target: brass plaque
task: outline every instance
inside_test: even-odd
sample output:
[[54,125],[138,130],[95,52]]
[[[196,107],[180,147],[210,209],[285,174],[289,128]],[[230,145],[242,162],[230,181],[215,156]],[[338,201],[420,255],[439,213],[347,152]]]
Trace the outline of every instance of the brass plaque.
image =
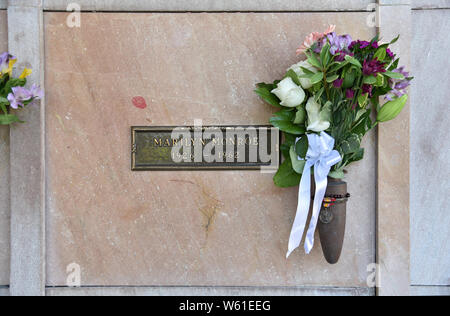
[[257,170],[261,169],[268,170],[277,170],[280,159],[280,131],[270,126],[218,126],[196,127],[131,127],[131,134],[131,166],[132,170],[136,171],[143,170]]

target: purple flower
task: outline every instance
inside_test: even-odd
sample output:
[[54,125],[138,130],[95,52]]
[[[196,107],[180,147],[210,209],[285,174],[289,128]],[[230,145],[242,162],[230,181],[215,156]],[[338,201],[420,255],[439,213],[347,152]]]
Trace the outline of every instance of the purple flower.
[[362,41],[358,40],[359,41],[354,41],[350,44],[349,49],[352,50],[353,50],[354,47],[358,45],[359,47],[359,49],[364,49],[370,46],[371,45],[370,42],[366,41]]
[[346,92],[346,98],[349,99],[353,99],[355,95],[355,91],[351,89],[347,89]]
[[327,35],[327,38],[330,44],[331,48],[330,47],[330,52],[332,55],[336,55],[338,51],[342,51],[344,52],[348,51],[349,46],[352,42],[352,39],[350,35],[347,35],[339,36],[334,32]]
[[344,51],[337,51],[338,55],[335,57],[335,61],[339,62],[343,62],[345,60],[345,56],[349,55],[351,56],[355,56],[353,55],[355,54]]
[[371,85],[364,84],[362,88],[363,95],[364,94],[369,94],[369,96],[372,96],[373,86]]
[[378,43],[377,42],[373,42],[371,46],[376,49],[380,48],[379,47]]
[[10,106],[14,109],[18,109],[20,107],[18,106],[25,107],[24,102],[28,101],[32,101],[43,98],[43,92],[37,85],[33,85],[30,90],[20,86],[12,88],[12,93],[10,93],[7,97],[8,101],[10,102]]
[[16,59],[16,58],[7,52],[5,52],[0,55],[0,73],[3,72],[3,73],[7,71],[9,68],[9,64],[10,60],[12,60]]
[[30,91],[33,96],[34,99],[42,99],[44,94],[43,91],[38,85],[34,84],[31,87]]
[[385,65],[386,64],[382,63],[376,59],[374,59],[369,62],[366,60],[364,60],[363,67],[363,73],[365,76],[369,76],[372,75],[376,77],[378,73],[382,73],[386,72]]
[[388,47],[386,51],[386,52],[388,56],[392,59],[393,59],[395,55],[394,54]]
[[394,72],[402,74],[405,78],[406,79],[401,80],[395,79],[391,79],[389,80],[389,84],[392,89],[390,93],[386,95],[385,99],[391,101],[396,97],[401,97],[406,94],[406,90],[410,85],[410,80],[408,80],[409,75],[410,76],[409,72],[405,71],[405,67],[401,67],[393,71]]
[[349,46],[352,42],[352,39],[350,35],[347,35],[339,36],[334,32],[329,34],[320,41],[319,41],[317,46],[315,50],[313,50],[317,53],[320,53],[322,49],[327,43],[327,41],[330,45],[330,54],[335,55],[342,52],[346,53],[350,53],[349,50]]
[[333,86],[336,88],[338,88],[342,87],[344,80],[345,79],[338,79],[333,82]]

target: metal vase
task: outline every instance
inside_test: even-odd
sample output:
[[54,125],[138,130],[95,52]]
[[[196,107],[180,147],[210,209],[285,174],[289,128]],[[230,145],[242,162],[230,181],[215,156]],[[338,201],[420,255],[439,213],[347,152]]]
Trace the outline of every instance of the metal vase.
[[339,261],[342,251],[345,233],[346,221],[346,209],[347,201],[349,196],[347,192],[347,183],[341,180],[328,178],[328,185],[325,197],[336,199],[329,207],[325,207],[326,201],[322,206],[318,227],[323,253],[328,263],[335,264]]

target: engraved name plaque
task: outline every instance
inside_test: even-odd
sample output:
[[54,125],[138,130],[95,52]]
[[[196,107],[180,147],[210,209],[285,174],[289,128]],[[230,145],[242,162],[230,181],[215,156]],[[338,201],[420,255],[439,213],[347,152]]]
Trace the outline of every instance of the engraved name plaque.
[[133,171],[146,170],[259,170],[277,170],[280,159],[280,134],[279,130],[269,126],[214,126],[202,127],[131,127],[131,167]]

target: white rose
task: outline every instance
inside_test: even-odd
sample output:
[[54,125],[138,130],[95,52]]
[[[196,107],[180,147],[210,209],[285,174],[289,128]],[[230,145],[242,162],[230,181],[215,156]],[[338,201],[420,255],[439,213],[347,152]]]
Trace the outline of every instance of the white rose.
[[296,107],[302,104],[305,99],[306,95],[302,88],[298,86],[293,82],[292,78],[288,77],[280,82],[277,86],[277,88],[271,91],[274,94],[282,101],[280,104],[287,107]]
[[331,107],[329,106],[324,107],[321,110],[321,105],[317,102],[316,102],[314,97],[311,97],[307,103],[306,108],[308,115],[308,125],[307,130],[317,132],[321,132],[327,130],[330,126],[330,122],[324,119],[325,117],[329,117],[331,113]]
[[[302,67],[316,73],[319,71],[306,60],[294,65],[290,68],[287,70],[293,70],[299,77],[305,75],[305,73],[301,67]],[[312,85],[310,79],[304,78],[299,78],[301,85],[303,89],[308,89],[312,87]]]

